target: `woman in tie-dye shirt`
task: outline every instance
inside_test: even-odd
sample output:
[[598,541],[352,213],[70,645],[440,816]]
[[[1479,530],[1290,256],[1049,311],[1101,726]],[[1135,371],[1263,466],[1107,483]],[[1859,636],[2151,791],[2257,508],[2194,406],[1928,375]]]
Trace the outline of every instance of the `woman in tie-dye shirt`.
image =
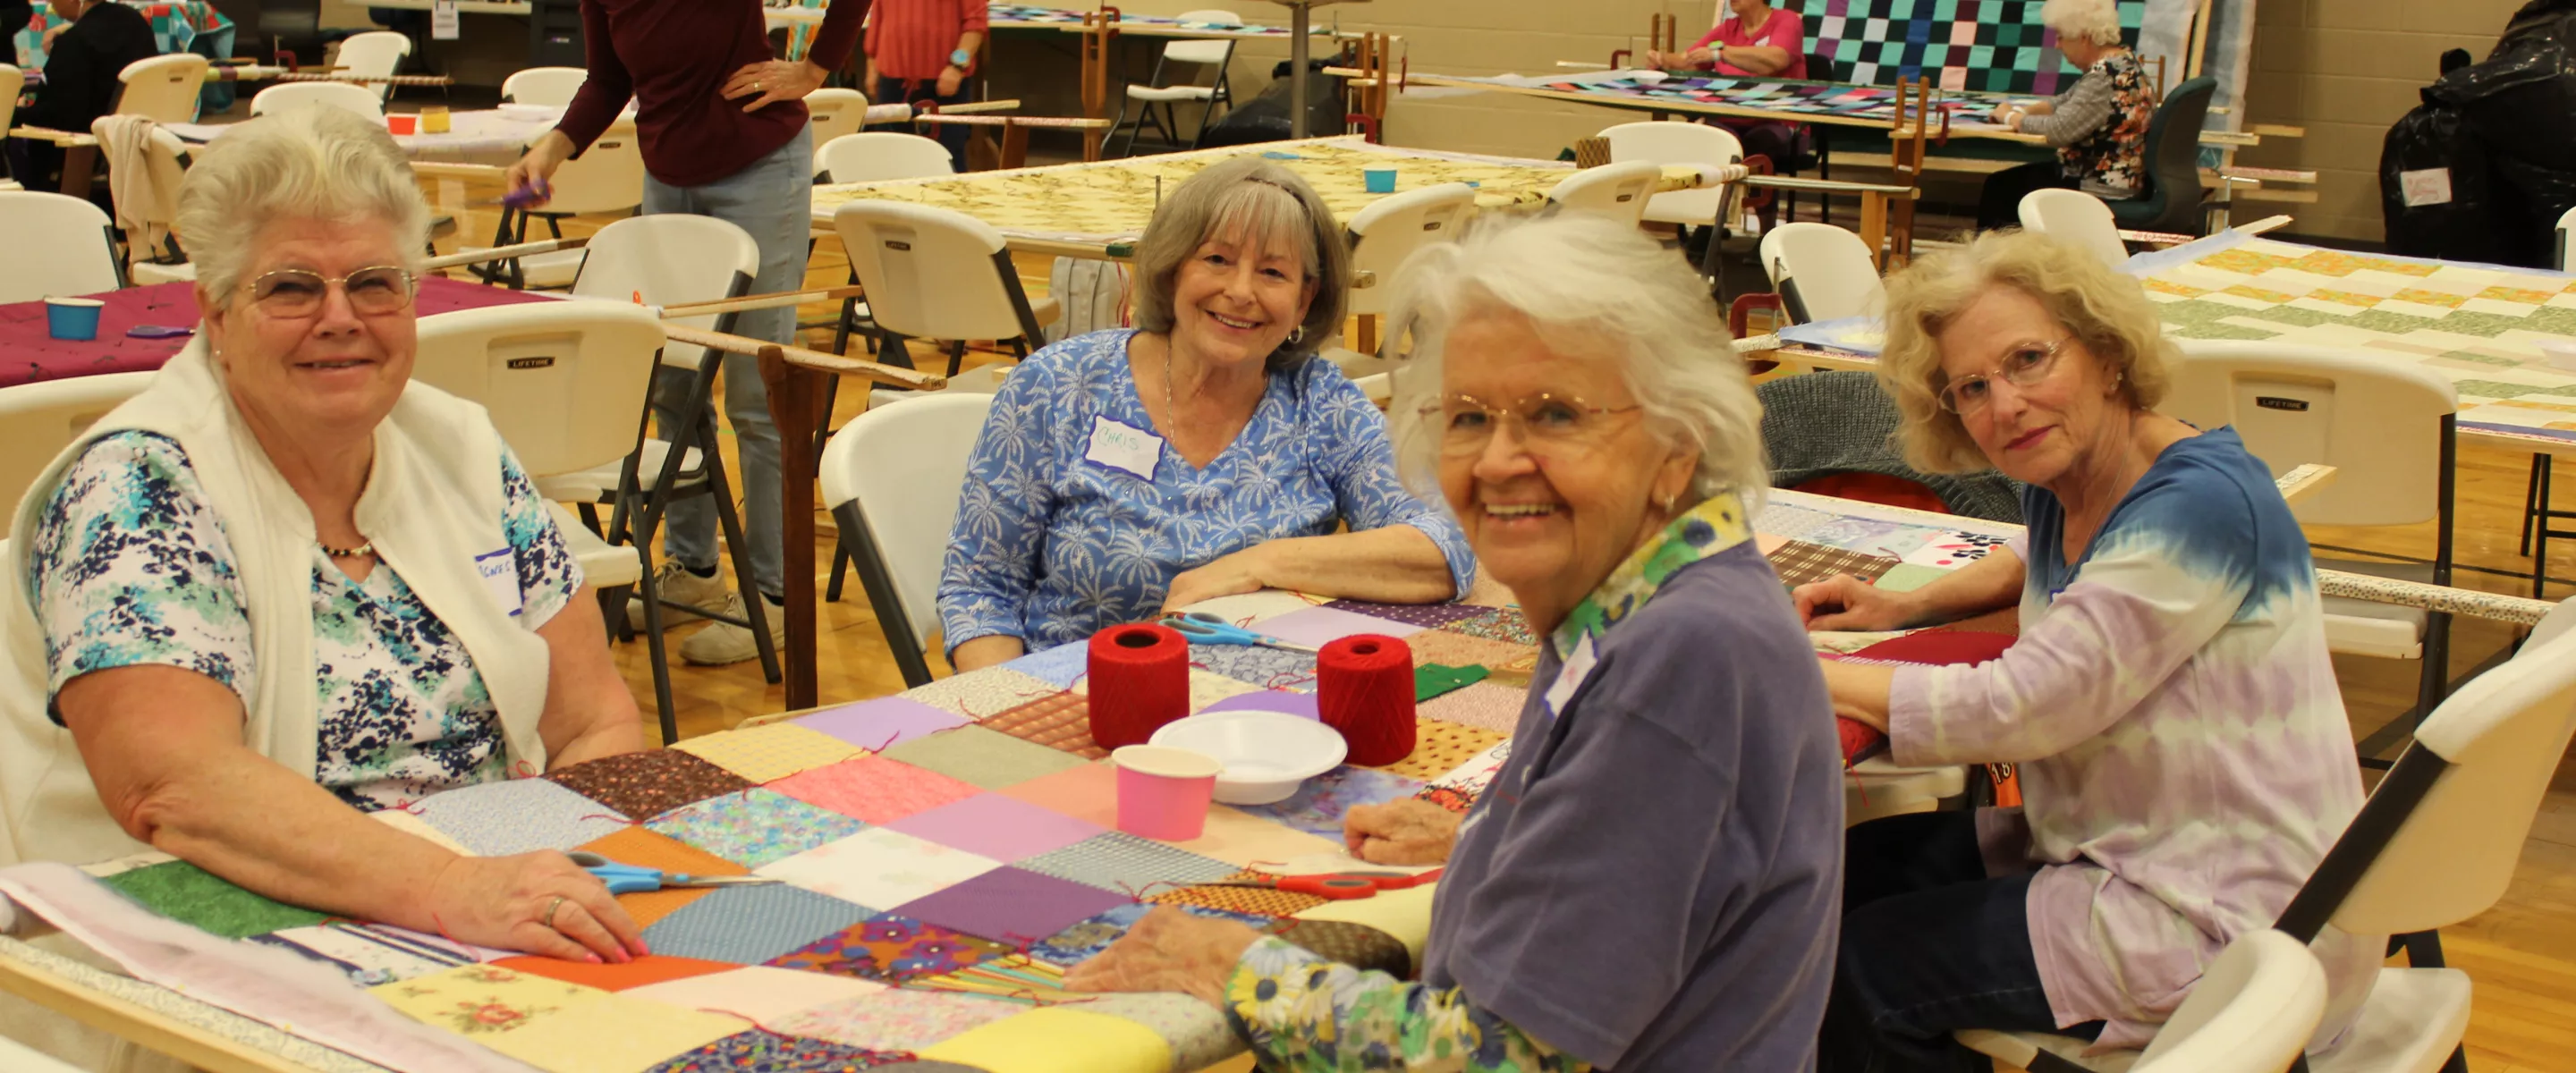
[[[1949,1040],[1957,1029],[2057,1031],[2095,1039],[2097,1048],[2136,1047],[2151,1037],[2232,938],[2273,923],[2362,802],[2356,760],[2322,628],[2321,607],[2305,539],[2265,468],[2230,429],[2199,430],[2156,413],[2170,348],[2139,285],[2079,251],[2036,234],[1994,233],[1889,280],[1889,345],[1879,375],[1906,417],[1901,435],[1913,464],[1932,472],[1991,466],[2026,483],[2027,539],[1913,593],[1882,593],[1847,577],[1800,588],[1795,596],[1812,629],[1890,629],[2018,605],[2021,638],[1997,660],[1973,666],[1887,668],[1825,663],[1838,711],[1886,729],[1899,764],[2020,763],[2023,808],[1891,817],[1848,831],[1842,942],[1821,1047],[1822,1071],[1985,1070],[1987,1061]],[[2333,1040],[2368,993],[2380,939],[2327,931],[2314,947],[2328,968],[2331,1002],[2315,1045]]]

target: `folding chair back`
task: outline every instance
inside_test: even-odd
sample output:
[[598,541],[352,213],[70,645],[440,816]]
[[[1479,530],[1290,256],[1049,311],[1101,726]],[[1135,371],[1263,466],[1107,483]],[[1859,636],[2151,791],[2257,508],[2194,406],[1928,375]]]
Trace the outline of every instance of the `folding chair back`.
[[835,514],[844,547],[858,566],[879,622],[909,687],[931,681],[924,655],[925,640],[940,630],[936,601],[938,583],[974,445],[994,398],[988,394],[938,393],[875,406],[838,431],[821,456],[822,503]]
[[2062,189],[2041,189],[2025,195],[2018,207],[2019,220],[2025,230],[2042,233],[2088,250],[2116,269],[2125,263],[2129,254],[2119,234],[2119,227],[2108,205],[2098,198],[2078,190]]
[[121,70],[118,77],[123,86],[115,105],[115,114],[140,115],[161,123],[193,122],[199,115],[199,103],[210,65],[206,56],[183,52],[160,55],[131,63]]

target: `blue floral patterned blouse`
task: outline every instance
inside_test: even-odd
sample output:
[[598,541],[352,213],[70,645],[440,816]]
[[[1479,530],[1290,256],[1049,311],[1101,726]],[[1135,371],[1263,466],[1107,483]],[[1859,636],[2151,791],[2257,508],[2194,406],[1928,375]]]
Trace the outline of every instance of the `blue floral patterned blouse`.
[[[179,443],[157,434],[131,431],[102,436],[66,471],[33,538],[28,580],[47,643],[50,696],[81,673],[126,666],[167,664],[195,671],[225,684],[250,704],[255,674],[251,627],[232,549]],[[363,581],[353,581],[317,548],[311,552],[318,733],[316,781],[356,808],[371,810],[404,805],[441,790],[503,778],[504,736],[495,705],[464,646],[386,564],[378,563]],[[581,574],[551,516],[513,455],[503,450],[504,531],[512,547],[523,598],[522,628],[536,630],[566,605],[582,584]]]
[[1245,429],[1204,469],[1194,468],[1166,442],[1151,454],[1104,463],[1095,438],[1132,432],[1159,436],[1137,393],[1126,350],[1134,330],[1087,333],[1046,347],[1022,363],[1003,383],[975,447],[941,577],[938,604],[948,648],[987,635],[1020,636],[1031,651],[1082,641],[1106,626],[1146,619],[1158,612],[1174,575],[1269,540],[1398,525],[1418,527],[1443,551],[1459,593],[1472,587],[1475,564],[1462,531],[1445,513],[1406,492],[1396,474],[1385,417],[1336,367],[1320,358],[1269,376],[1266,391]]

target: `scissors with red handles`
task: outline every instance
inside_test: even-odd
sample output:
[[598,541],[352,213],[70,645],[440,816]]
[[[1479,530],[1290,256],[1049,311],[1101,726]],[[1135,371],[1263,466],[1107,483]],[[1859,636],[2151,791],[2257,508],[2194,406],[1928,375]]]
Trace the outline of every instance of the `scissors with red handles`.
[[1437,881],[1444,869],[1433,869],[1419,874],[1398,872],[1356,872],[1267,876],[1256,879],[1207,883],[1201,886],[1271,889],[1292,893],[1306,894],[1331,900],[1352,900],[1372,897],[1382,890],[1406,889]]

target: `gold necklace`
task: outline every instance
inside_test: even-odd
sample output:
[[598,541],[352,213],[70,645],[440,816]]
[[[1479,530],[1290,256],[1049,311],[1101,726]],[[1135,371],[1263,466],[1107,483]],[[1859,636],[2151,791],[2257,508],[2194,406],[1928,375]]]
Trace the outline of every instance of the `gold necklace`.
[[371,557],[375,555],[371,540],[353,548],[337,548],[317,539],[315,544],[331,558]]

